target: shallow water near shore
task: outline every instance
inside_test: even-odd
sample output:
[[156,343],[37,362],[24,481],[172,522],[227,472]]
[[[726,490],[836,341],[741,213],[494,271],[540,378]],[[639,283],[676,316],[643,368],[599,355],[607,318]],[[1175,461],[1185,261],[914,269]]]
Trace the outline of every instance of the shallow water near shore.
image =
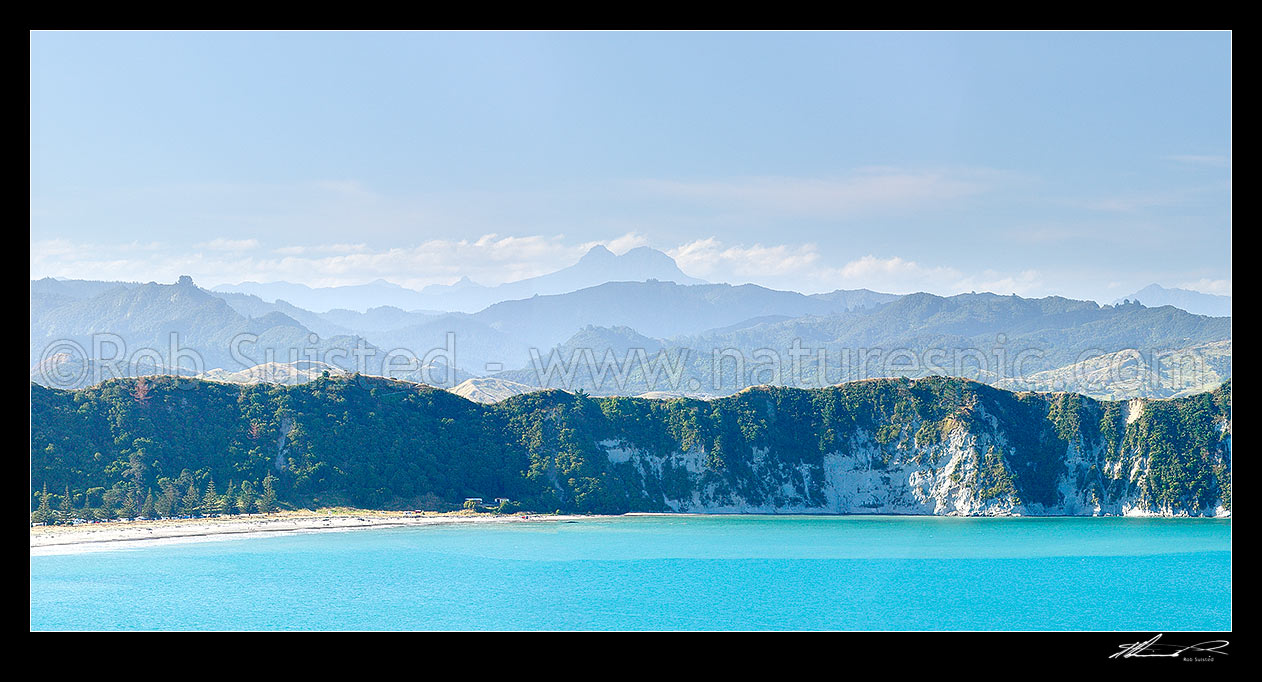
[[31,557],[31,629],[316,629],[605,630],[609,629],[800,630],[1219,630],[1231,628],[1231,520],[1225,519],[842,517],[762,516],[635,516],[534,524],[466,524],[294,534]]

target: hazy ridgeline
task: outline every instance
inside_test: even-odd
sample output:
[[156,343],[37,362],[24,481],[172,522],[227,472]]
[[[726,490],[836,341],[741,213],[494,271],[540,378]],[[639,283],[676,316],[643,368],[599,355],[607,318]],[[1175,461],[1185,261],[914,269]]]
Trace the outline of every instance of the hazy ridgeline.
[[983,293],[944,297],[921,293],[898,296],[857,289],[810,296],[751,285],[683,284],[659,280],[608,282],[570,292],[497,302],[475,313],[405,310],[393,307],[318,312],[248,294],[207,291],[186,279],[174,285],[46,280],[31,282],[31,381],[60,388],[82,387],[113,377],[163,374],[195,375],[222,381],[300,383],[328,371],[379,375],[451,388],[471,378],[488,377],[530,388],[580,389],[596,395],[637,395],[650,392],[704,396],[726,395],[756,384],[814,387],[873,377],[955,375],[1017,390],[1065,390],[1108,399],[1182,396],[1210,389],[1231,377],[1231,318],[1196,315],[1172,306],[1149,307],[1133,302],[1105,305],[1056,297],[1032,299]]

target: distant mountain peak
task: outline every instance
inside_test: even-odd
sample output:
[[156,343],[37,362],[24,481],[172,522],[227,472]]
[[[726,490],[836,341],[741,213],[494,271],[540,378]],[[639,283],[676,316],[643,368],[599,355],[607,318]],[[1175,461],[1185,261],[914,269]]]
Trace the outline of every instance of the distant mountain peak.
[[1231,296],[1210,294],[1188,289],[1163,287],[1154,283],[1130,295],[1115,300],[1114,305],[1127,301],[1138,302],[1147,307],[1173,306],[1194,314],[1222,317],[1231,316]]
[[648,246],[635,247],[618,256],[601,244],[591,248],[578,263],[555,273],[532,279],[537,282],[562,279],[567,275],[579,277],[588,280],[590,285],[605,281],[671,281],[680,284],[701,284],[705,281],[687,275],[680,270],[676,262],[668,254]]
[[585,255],[580,259],[579,263],[607,260],[618,258],[615,254],[603,245],[598,244],[589,249]]
[[675,261],[667,254],[659,250],[644,246],[631,249],[619,257],[621,260],[633,262],[639,264],[665,264],[669,263],[669,266],[677,268]]
[[668,282],[684,285],[707,284],[703,280],[686,275],[668,254],[647,246],[633,248],[619,256],[603,244],[593,245],[575,264],[550,273],[492,286],[479,284],[466,275],[451,284],[431,284],[418,291],[381,279],[362,285],[313,288],[306,285],[284,282],[261,283],[250,281],[234,285],[223,284],[212,288],[215,292],[252,294],[267,302],[286,301],[293,305],[315,311],[341,309],[363,311],[383,305],[390,305],[406,310],[438,310],[474,312],[501,301],[526,299],[538,295],[552,295],[570,292],[608,282],[622,281],[643,282],[649,281]]

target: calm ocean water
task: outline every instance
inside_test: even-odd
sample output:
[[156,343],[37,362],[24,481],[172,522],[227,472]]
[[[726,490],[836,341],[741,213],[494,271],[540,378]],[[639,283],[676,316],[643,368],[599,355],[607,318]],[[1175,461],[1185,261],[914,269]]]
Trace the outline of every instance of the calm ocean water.
[[807,517],[629,517],[575,522],[387,529],[287,535],[31,558],[31,629],[367,629],[568,630],[572,629],[1107,630],[1223,630],[1231,628],[1231,529],[1230,520],[1049,518]]

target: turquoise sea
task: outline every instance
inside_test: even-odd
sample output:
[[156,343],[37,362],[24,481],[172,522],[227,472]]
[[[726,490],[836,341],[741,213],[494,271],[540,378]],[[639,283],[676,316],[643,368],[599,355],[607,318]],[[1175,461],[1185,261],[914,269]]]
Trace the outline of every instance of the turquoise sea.
[[31,629],[598,630],[619,629],[750,630],[1226,630],[1231,628],[1231,521],[1205,519],[692,516],[598,518],[583,521],[423,527],[296,534],[31,557]]

